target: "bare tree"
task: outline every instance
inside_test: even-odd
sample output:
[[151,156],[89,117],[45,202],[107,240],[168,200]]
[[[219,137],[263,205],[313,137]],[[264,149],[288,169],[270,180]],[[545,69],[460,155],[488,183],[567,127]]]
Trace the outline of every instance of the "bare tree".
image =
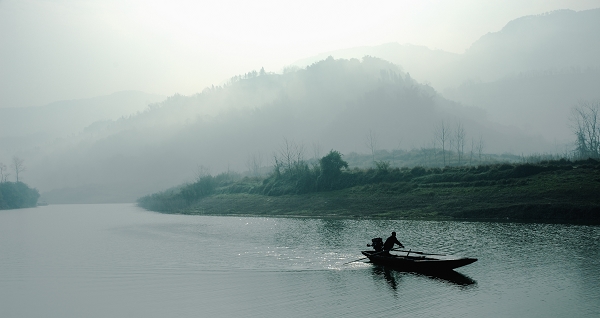
[[442,148],[443,165],[446,166],[446,147],[448,144],[450,140],[451,131],[449,126],[442,120],[439,125],[436,125],[434,135],[435,133],[435,139],[438,140]]
[[479,163],[483,162],[482,161],[482,156],[484,148],[484,143],[483,138],[480,134],[479,140],[476,146],[476,148],[478,155]]
[[209,176],[210,174],[210,168],[207,167],[203,165],[198,165],[196,168],[195,174],[196,178],[197,181],[204,177]]
[[316,162],[317,161],[321,158],[322,154],[322,146],[317,142],[313,142],[312,145],[313,154],[313,158]]
[[7,179],[9,175],[7,166],[1,162],[0,163],[0,183],[7,182]]
[[256,177],[260,176],[260,171],[263,165],[263,159],[261,154],[260,152],[258,153],[249,154],[246,162],[246,166],[248,170],[251,174],[252,176]]
[[368,131],[370,132],[366,136],[365,145],[366,143],[367,148],[371,151],[372,157],[373,162],[375,163],[375,153],[377,149],[377,143],[378,141],[376,133],[375,133],[371,130]]
[[397,148],[392,151],[392,166],[396,166],[395,161],[396,152],[400,153],[401,152],[401,148],[402,138],[400,138],[400,140],[398,142]]
[[297,166],[301,163],[305,161],[305,147],[303,143],[298,144],[294,143],[294,154],[295,156],[294,165]]
[[472,165],[472,162],[474,154],[475,146],[475,142],[474,138],[471,138],[471,146],[469,160],[469,165]]
[[293,164],[294,154],[293,148],[294,146],[293,142],[288,141],[287,138],[283,138],[283,143],[280,147],[278,151],[279,153],[279,161],[282,162],[287,170],[291,170]]
[[432,143],[431,141],[433,152],[433,162],[434,164],[437,163],[437,153],[438,155],[437,146],[437,138],[436,133],[434,133],[434,137],[432,139]]
[[24,161],[23,159],[16,156],[15,155],[12,159],[12,166],[16,174],[16,182],[19,182],[19,174],[25,171]]
[[277,154],[275,152],[273,155],[273,161],[274,172],[278,178],[281,176],[281,171],[283,166],[281,161],[279,159]]
[[285,138],[284,139],[283,143],[279,148],[277,153],[274,156],[275,164],[275,168],[278,169],[282,167],[289,171],[293,171],[294,167],[298,168],[305,160],[305,150],[303,144],[298,144]]
[[600,158],[600,124],[599,120],[600,108],[600,100],[592,101],[593,102],[581,100],[571,111],[571,121],[573,131],[576,137],[576,149],[575,151],[578,157],[583,159],[588,158]]
[[463,124],[459,121],[458,122],[455,131],[455,142],[456,150],[458,158],[458,165],[460,166],[462,161],[462,157],[464,152],[465,137],[465,133]]

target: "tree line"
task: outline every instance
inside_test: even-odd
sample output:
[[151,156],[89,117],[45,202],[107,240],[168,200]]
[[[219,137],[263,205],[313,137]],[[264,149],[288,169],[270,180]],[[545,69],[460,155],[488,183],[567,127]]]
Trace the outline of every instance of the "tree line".
[[270,173],[264,177],[248,175],[244,177],[240,173],[228,172],[214,176],[203,174],[197,178],[196,182],[143,197],[137,201],[140,206],[150,210],[165,212],[184,212],[188,209],[192,209],[197,202],[213,195],[242,194],[273,196],[298,195],[355,188],[359,191],[364,187],[377,187],[382,184],[393,185],[388,187],[396,194],[406,193],[425,186],[434,186],[443,184],[461,187],[471,187],[492,186],[496,184],[509,185],[528,177],[544,172],[559,170],[571,170],[575,166],[587,165],[595,169],[600,169],[599,161],[573,162],[565,159],[555,160],[543,160],[533,164],[528,162],[514,163],[499,163],[471,166],[426,167],[422,166],[406,167],[392,167],[385,161],[376,162],[376,166],[369,168],[351,168],[340,152],[333,150],[317,160],[304,158],[304,146],[286,140],[273,157],[274,164]]
[[5,209],[12,209],[33,207],[37,206],[37,200],[39,199],[40,195],[37,189],[32,189],[20,180],[20,177],[25,170],[24,160],[20,157],[14,156],[11,163],[11,167],[15,174],[15,182],[7,181],[10,175],[8,168],[4,163],[0,162],[0,210]]
[[228,193],[258,193],[268,195],[298,194],[332,190],[344,187],[341,176],[343,169],[348,169],[348,163],[342,159],[342,154],[336,150],[332,150],[316,162],[310,163],[304,157],[304,149],[301,145],[285,140],[283,145],[274,156],[274,164],[271,172],[266,178],[256,177],[250,177],[240,178],[237,174],[229,172],[219,174],[215,176],[203,173],[199,174],[195,182],[162,192],[143,197],[138,200],[139,205],[146,208],[163,212],[182,209],[190,206],[196,201],[213,194],[224,191]]
[[[464,124],[459,120],[453,125],[446,120],[442,120],[434,126],[431,146],[421,147],[422,161],[419,165],[428,166],[438,166],[438,167],[471,165],[484,163],[486,154],[484,154],[485,144],[481,135],[477,138],[471,138],[469,146],[467,144],[468,140]],[[377,133],[370,129],[365,136],[365,145],[371,155],[373,166],[377,167],[382,165],[393,166],[393,164],[380,158],[377,161],[378,146],[378,137]]]

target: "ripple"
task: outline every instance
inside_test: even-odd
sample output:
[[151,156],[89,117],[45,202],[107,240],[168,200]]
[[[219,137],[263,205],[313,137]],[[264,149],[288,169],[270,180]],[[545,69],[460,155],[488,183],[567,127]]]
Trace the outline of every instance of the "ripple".
[[[248,317],[364,316],[375,317],[401,316],[422,317],[440,316],[449,317],[526,316],[532,312],[544,316],[596,317],[600,315],[600,228],[591,226],[512,223],[387,220],[361,220],[183,216],[158,214],[141,211],[129,205],[79,206],[49,206],[41,212],[35,209],[0,215],[0,310],[3,316],[106,317],[110,316],[151,317],[243,316]],[[413,250],[479,258],[478,262],[460,269],[449,277],[425,275],[386,270],[364,261],[345,263],[362,258],[360,252],[373,237],[387,237],[391,231],[396,231],[401,242]]]

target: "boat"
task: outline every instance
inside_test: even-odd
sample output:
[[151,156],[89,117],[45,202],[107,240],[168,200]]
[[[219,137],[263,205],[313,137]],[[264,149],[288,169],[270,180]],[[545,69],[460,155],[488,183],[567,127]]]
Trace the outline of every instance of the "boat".
[[[388,266],[407,271],[426,272],[430,272],[447,271],[471,264],[477,261],[477,259],[464,257],[460,258],[436,257],[432,255],[422,255],[427,253],[407,251],[399,251],[402,252],[406,252],[406,255],[392,254],[392,253],[373,251],[362,251],[361,253],[367,257],[373,263]],[[409,254],[413,252],[413,256]]]
[[372,263],[392,267],[403,271],[424,272],[439,272],[450,271],[457,268],[468,265],[477,261],[476,258],[459,257],[449,257],[439,254],[432,254],[408,250],[394,250],[397,252],[404,253],[402,254],[394,254],[383,251],[375,251],[362,251],[361,253],[369,259]]

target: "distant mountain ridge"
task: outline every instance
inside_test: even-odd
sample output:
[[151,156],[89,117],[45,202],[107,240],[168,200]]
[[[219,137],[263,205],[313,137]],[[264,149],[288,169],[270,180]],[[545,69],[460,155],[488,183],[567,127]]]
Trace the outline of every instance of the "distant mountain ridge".
[[[324,53],[317,57],[329,56],[345,58],[359,58],[365,55],[380,57],[398,65],[419,82],[428,83],[446,97],[464,105],[484,109],[490,120],[506,125],[511,125],[562,144],[569,141],[570,131],[568,120],[570,108],[582,99],[600,99],[600,93],[600,43],[600,9],[582,11],[560,10],[538,15],[526,16],[511,21],[499,31],[488,33],[475,42],[462,54],[455,54],[418,46],[392,43],[371,47],[362,47]],[[295,62],[300,66],[311,62],[312,58]]]
[[526,16],[512,20],[498,32],[489,32],[476,41],[462,54],[451,53],[441,50],[434,50],[418,45],[391,43],[375,46],[367,46],[338,50],[324,53],[294,62],[293,65],[303,67],[329,56],[336,58],[360,58],[366,55],[382,58],[400,66],[414,78],[421,82],[429,83],[440,92],[450,87],[457,87],[467,80],[486,81],[498,80],[506,76],[533,70],[560,69],[575,67],[583,68],[600,66],[600,22],[600,8],[586,11],[560,10],[538,15]]
[[121,91],[109,95],[83,99],[58,101],[43,106],[0,108],[0,136],[35,134],[39,132],[58,134],[78,132],[91,123],[102,120],[112,120],[124,116],[131,115],[143,110],[150,104],[165,100],[164,96],[136,91]]
[[562,69],[575,67],[583,68],[600,66],[600,9],[575,12],[571,10],[561,10],[539,15],[522,17],[509,22],[501,31],[488,33],[472,44],[463,55],[457,67],[468,68],[468,73],[464,79],[477,77],[483,81],[490,81],[499,79],[506,76],[533,70]]
[[489,33],[473,44],[465,53],[454,69],[455,74],[460,69],[464,70],[462,85],[444,90],[443,95],[466,105],[480,107],[486,110],[489,118],[506,125],[511,124],[533,134],[539,134],[562,145],[570,141],[571,131],[569,120],[571,108],[581,100],[589,100],[600,99],[600,29],[600,9],[582,11],[560,10],[541,15],[524,17],[511,21],[499,32]]
[[79,134],[87,127],[96,122],[118,119],[123,116],[133,115],[147,108],[149,104],[158,103],[166,98],[163,96],[135,91],[121,91],[109,95],[85,99],[59,101],[42,106],[9,108],[0,108],[0,162],[9,162],[9,158],[15,155],[26,156],[31,150],[53,142],[57,139],[62,139]]

